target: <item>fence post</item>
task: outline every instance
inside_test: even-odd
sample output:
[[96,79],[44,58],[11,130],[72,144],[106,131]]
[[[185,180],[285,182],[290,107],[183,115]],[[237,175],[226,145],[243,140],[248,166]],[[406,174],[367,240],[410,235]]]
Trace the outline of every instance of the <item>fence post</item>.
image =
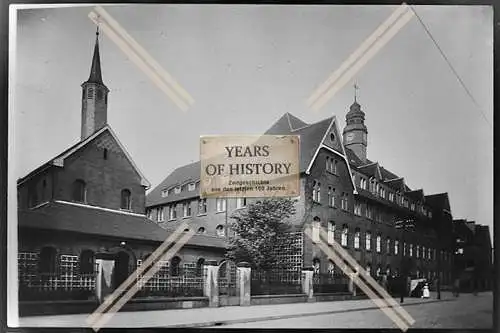
[[108,253],[96,253],[95,258],[97,266],[96,282],[96,286],[95,290],[97,299],[99,303],[103,303],[106,298],[113,292],[113,272],[115,263],[115,259],[113,255]]
[[312,300],[314,295],[313,280],[313,268],[311,267],[306,267],[308,268],[303,268],[302,272],[303,276],[302,283],[302,292],[307,295],[307,300],[310,301]]
[[209,298],[209,307],[219,307],[219,301],[218,278],[218,263],[214,260],[209,260],[205,261],[204,268],[205,273],[204,276],[204,296]]
[[349,284],[348,282],[349,292],[353,293],[352,294],[352,296],[356,296],[357,293],[357,289],[355,284],[354,283],[354,276],[358,274],[359,273],[353,273],[349,274]]
[[251,303],[251,268],[249,262],[241,262],[237,264],[237,289],[240,300],[240,306],[249,306]]

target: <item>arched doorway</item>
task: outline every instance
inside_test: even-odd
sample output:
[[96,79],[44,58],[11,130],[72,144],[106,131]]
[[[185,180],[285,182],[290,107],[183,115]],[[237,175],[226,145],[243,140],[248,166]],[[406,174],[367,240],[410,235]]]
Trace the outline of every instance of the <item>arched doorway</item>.
[[240,302],[238,293],[237,292],[237,267],[234,261],[226,260],[222,260],[218,268],[218,272],[217,276],[219,289],[219,301],[220,306],[226,306],[239,305]]
[[113,284],[115,289],[119,287],[129,276],[130,272],[129,273],[130,256],[126,251],[119,251],[116,255],[113,278]]

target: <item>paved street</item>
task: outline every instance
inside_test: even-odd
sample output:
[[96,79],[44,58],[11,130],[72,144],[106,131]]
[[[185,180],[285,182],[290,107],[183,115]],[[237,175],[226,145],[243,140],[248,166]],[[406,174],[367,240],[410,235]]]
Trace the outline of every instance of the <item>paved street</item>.
[[[304,303],[242,307],[238,306],[228,307],[173,310],[150,311],[117,313],[105,327],[216,327],[239,328],[340,328],[391,328],[396,327],[370,299],[362,300],[327,302]],[[426,300],[410,298],[405,301],[405,308],[416,321],[415,328],[490,328],[492,324],[492,293],[481,293],[477,296],[463,294],[457,299],[453,298],[451,293],[443,293],[441,302],[435,299],[435,294],[431,295],[433,299]],[[90,327],[86,322],[88,315],[79,315],[41,316],[20,318],[20,327]]]
[[[457,328],[488,329],[492,328],[492,314],[493,302],[492,293],[481,293],[476,296],[468,294],[463,294],[457,299],[443,302],[422,303],[403,307],[416,320],[412,328]],[[371,309],[342,313],[334,313],[319,315],[298,316],[294,318],[253,322],[220,326],[227,328],[398,328],[380,309]]]

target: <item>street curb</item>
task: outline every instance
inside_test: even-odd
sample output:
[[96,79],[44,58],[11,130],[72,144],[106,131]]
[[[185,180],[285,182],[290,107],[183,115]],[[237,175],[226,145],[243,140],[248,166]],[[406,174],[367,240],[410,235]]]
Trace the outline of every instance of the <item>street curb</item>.
[[[346,313],[360,311],[376,309],[381,309],[377,306],[371,306],[369,307],[357,308],[353,309],[341,310],[326,311],[322,312],[304,313],[285,315],[271,316],[250,318],[229,320],[219,321],[213,321],[198,323],[163,326],[165,328],[185,328],[221,326],[235,324],[255,322],[276,320],[300,317],[316,316],[330,314]],[[453,301],[456,299],[447,299],[445,300],[432,300],[401,305],[402,307],[409,306],[432,303],[445,302]],[[384,308],[392,308],[392,306],[384,306]]]

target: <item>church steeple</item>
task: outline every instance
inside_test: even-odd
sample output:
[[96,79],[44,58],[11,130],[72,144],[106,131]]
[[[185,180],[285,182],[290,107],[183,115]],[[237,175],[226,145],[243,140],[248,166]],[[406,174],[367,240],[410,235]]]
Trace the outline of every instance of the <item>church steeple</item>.
[[92,62],[90,75],[88,80],[86,81],[89,82],[103,84],[101,70],[100,58],[99,47],[99,27],[97,27],[96,34],[96,39],[94,48],[94,52]]
[[108,97],[109,90],[103,82],[101,68],[99,46],[99,28],[97,28],[94,50],[89,78],[82,85],[82,113],[81,136],[81,140],[84,140],[103,127],[107,124],[107,111]]
[[367,128],[364,123],[365,117],[365,113],[361,109],[361,107],[357,100],[357,93],[358,87],[355,83],[354,88],[355,93],[354,96],[354,101],[350,108],[349,112],[346,115],[346,126],[343,131],[343,136],[344,146],[352,150],[360,160],[366,163],[367,159],[366,149],[367,151]]

